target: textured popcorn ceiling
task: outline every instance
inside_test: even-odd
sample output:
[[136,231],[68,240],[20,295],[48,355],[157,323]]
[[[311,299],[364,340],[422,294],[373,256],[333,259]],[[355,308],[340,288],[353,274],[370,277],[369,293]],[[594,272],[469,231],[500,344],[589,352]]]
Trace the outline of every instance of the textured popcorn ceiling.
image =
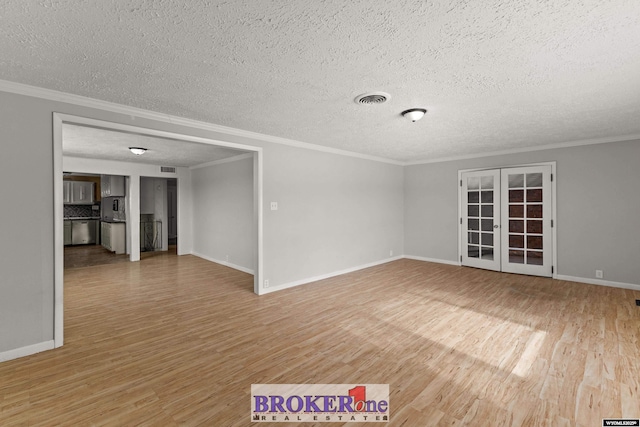
[[[431,159],[587,139],[630,135],[640,133],[640,0],[596,0],[548,1],[518,0],[440,1],[320,0],[152,1],[130,0],[88,1],[0,1],[0,79],[29,84],[255,132],[399,160]],[[360,106],[352,102],[355,96],[368,91],[387,91],[393,98],[384,105]],[[430,110],[422,121],[413,124],[399,115],[402,110],[419,106]]]
[[[184,141],[177,140],[83,126],[72,125],[64,123],[62,130],[63,141],[62,146],[64,155],[74,157],[89,158],[150,164],[156,165],[189,167],[240,155],[247,153],[237,150]],[[143,155],[133,155],[128,147],[140,147],[148,149]]]

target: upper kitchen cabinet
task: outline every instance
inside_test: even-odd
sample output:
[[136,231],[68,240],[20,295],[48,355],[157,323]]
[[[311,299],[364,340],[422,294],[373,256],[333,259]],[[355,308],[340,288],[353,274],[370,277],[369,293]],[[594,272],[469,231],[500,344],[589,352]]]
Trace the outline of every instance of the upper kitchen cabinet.
[[125,197],[125,181],[124,176],[105,175],[101,175],[101,197]]
[[69,181],[65,180],[64,182],[63,180],[63,203],[66,204],[70,204],[71,202],[71,191],[72,193],[71,186],[71,181]]
[[94,204],[94,183],[85,181],[63,181],[63,202],[66,204]]

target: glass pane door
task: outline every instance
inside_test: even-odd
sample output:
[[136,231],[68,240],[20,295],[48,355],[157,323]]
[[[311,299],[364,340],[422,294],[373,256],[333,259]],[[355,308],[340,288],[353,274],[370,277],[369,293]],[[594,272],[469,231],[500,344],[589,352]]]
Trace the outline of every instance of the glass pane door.
[[500,231],[500,195],[501,191],[499,170],[490,170],[488,171],[468,172],[461,174],[462,178],[462,228],[463,232],[462,249],[462,264],[469,266],[500,271],[500,248],[501,244]]
[[551,166],[533,166],[529,167],[502,169],[502,191],[503,195],[502,214],[505,226],[502,236],[502,271],[515,273],[545,276],[551,276],[551,193]]

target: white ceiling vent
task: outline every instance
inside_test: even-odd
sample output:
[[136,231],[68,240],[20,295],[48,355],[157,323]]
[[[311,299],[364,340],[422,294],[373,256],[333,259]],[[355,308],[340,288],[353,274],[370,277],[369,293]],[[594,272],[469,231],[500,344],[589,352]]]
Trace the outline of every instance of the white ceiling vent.
[[176,173],[176,168],[174,167],[161,166],[161,172],[166,173]]
[[364,104],[368,105],[375,104],[382,104],[390,99],[390,94],[383,92],[374,92],[362,94],[358,96],[353,101],[358,104]]

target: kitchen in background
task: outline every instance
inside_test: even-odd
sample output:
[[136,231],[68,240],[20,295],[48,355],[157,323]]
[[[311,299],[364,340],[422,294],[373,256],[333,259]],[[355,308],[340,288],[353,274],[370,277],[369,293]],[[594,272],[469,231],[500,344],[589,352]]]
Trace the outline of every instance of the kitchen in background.
[[101,175],[101,182],[101,240],[102,246],[106,249],[117,254],[124,254],[126,250],[126,223],[127,217],[125,207],[126,186],[124,176],[106,175]]
[[65,174],[63,179],[64,223],[64,245],[94,245],[99,243],[100,201],[99,187],[100,177],[92,175],[85,175]]
[[[92,256],[103,256],[111,254],[124,254],[126,249],[125,231],[126,225],[125,197],[126,193],[125,176],[100,175],[65,173],[63,177],[64,223],[64,245],[68,248],[74,247],[73,251],[65,251],[65,257],[74,255],[77,259],[70,263],[78,267],[79,261]],[[88,266],[96,263],[87,261]]]
[[[103,258],[127,253],[126,244],[126,224],[128,220],[126,192],[128,178],[123,176],[65,173],[63,180],[64,188],[64,244],[67,249],[65,253],[65,264],[68,257],[77,257],[68,265],[79,266],[97,265],[101,263],[99,257]],[[176,179],[140,177],[140,252],[159,251],[167,251],[170,236],[175,244],[177,237],[175,230],[177,204]]]

